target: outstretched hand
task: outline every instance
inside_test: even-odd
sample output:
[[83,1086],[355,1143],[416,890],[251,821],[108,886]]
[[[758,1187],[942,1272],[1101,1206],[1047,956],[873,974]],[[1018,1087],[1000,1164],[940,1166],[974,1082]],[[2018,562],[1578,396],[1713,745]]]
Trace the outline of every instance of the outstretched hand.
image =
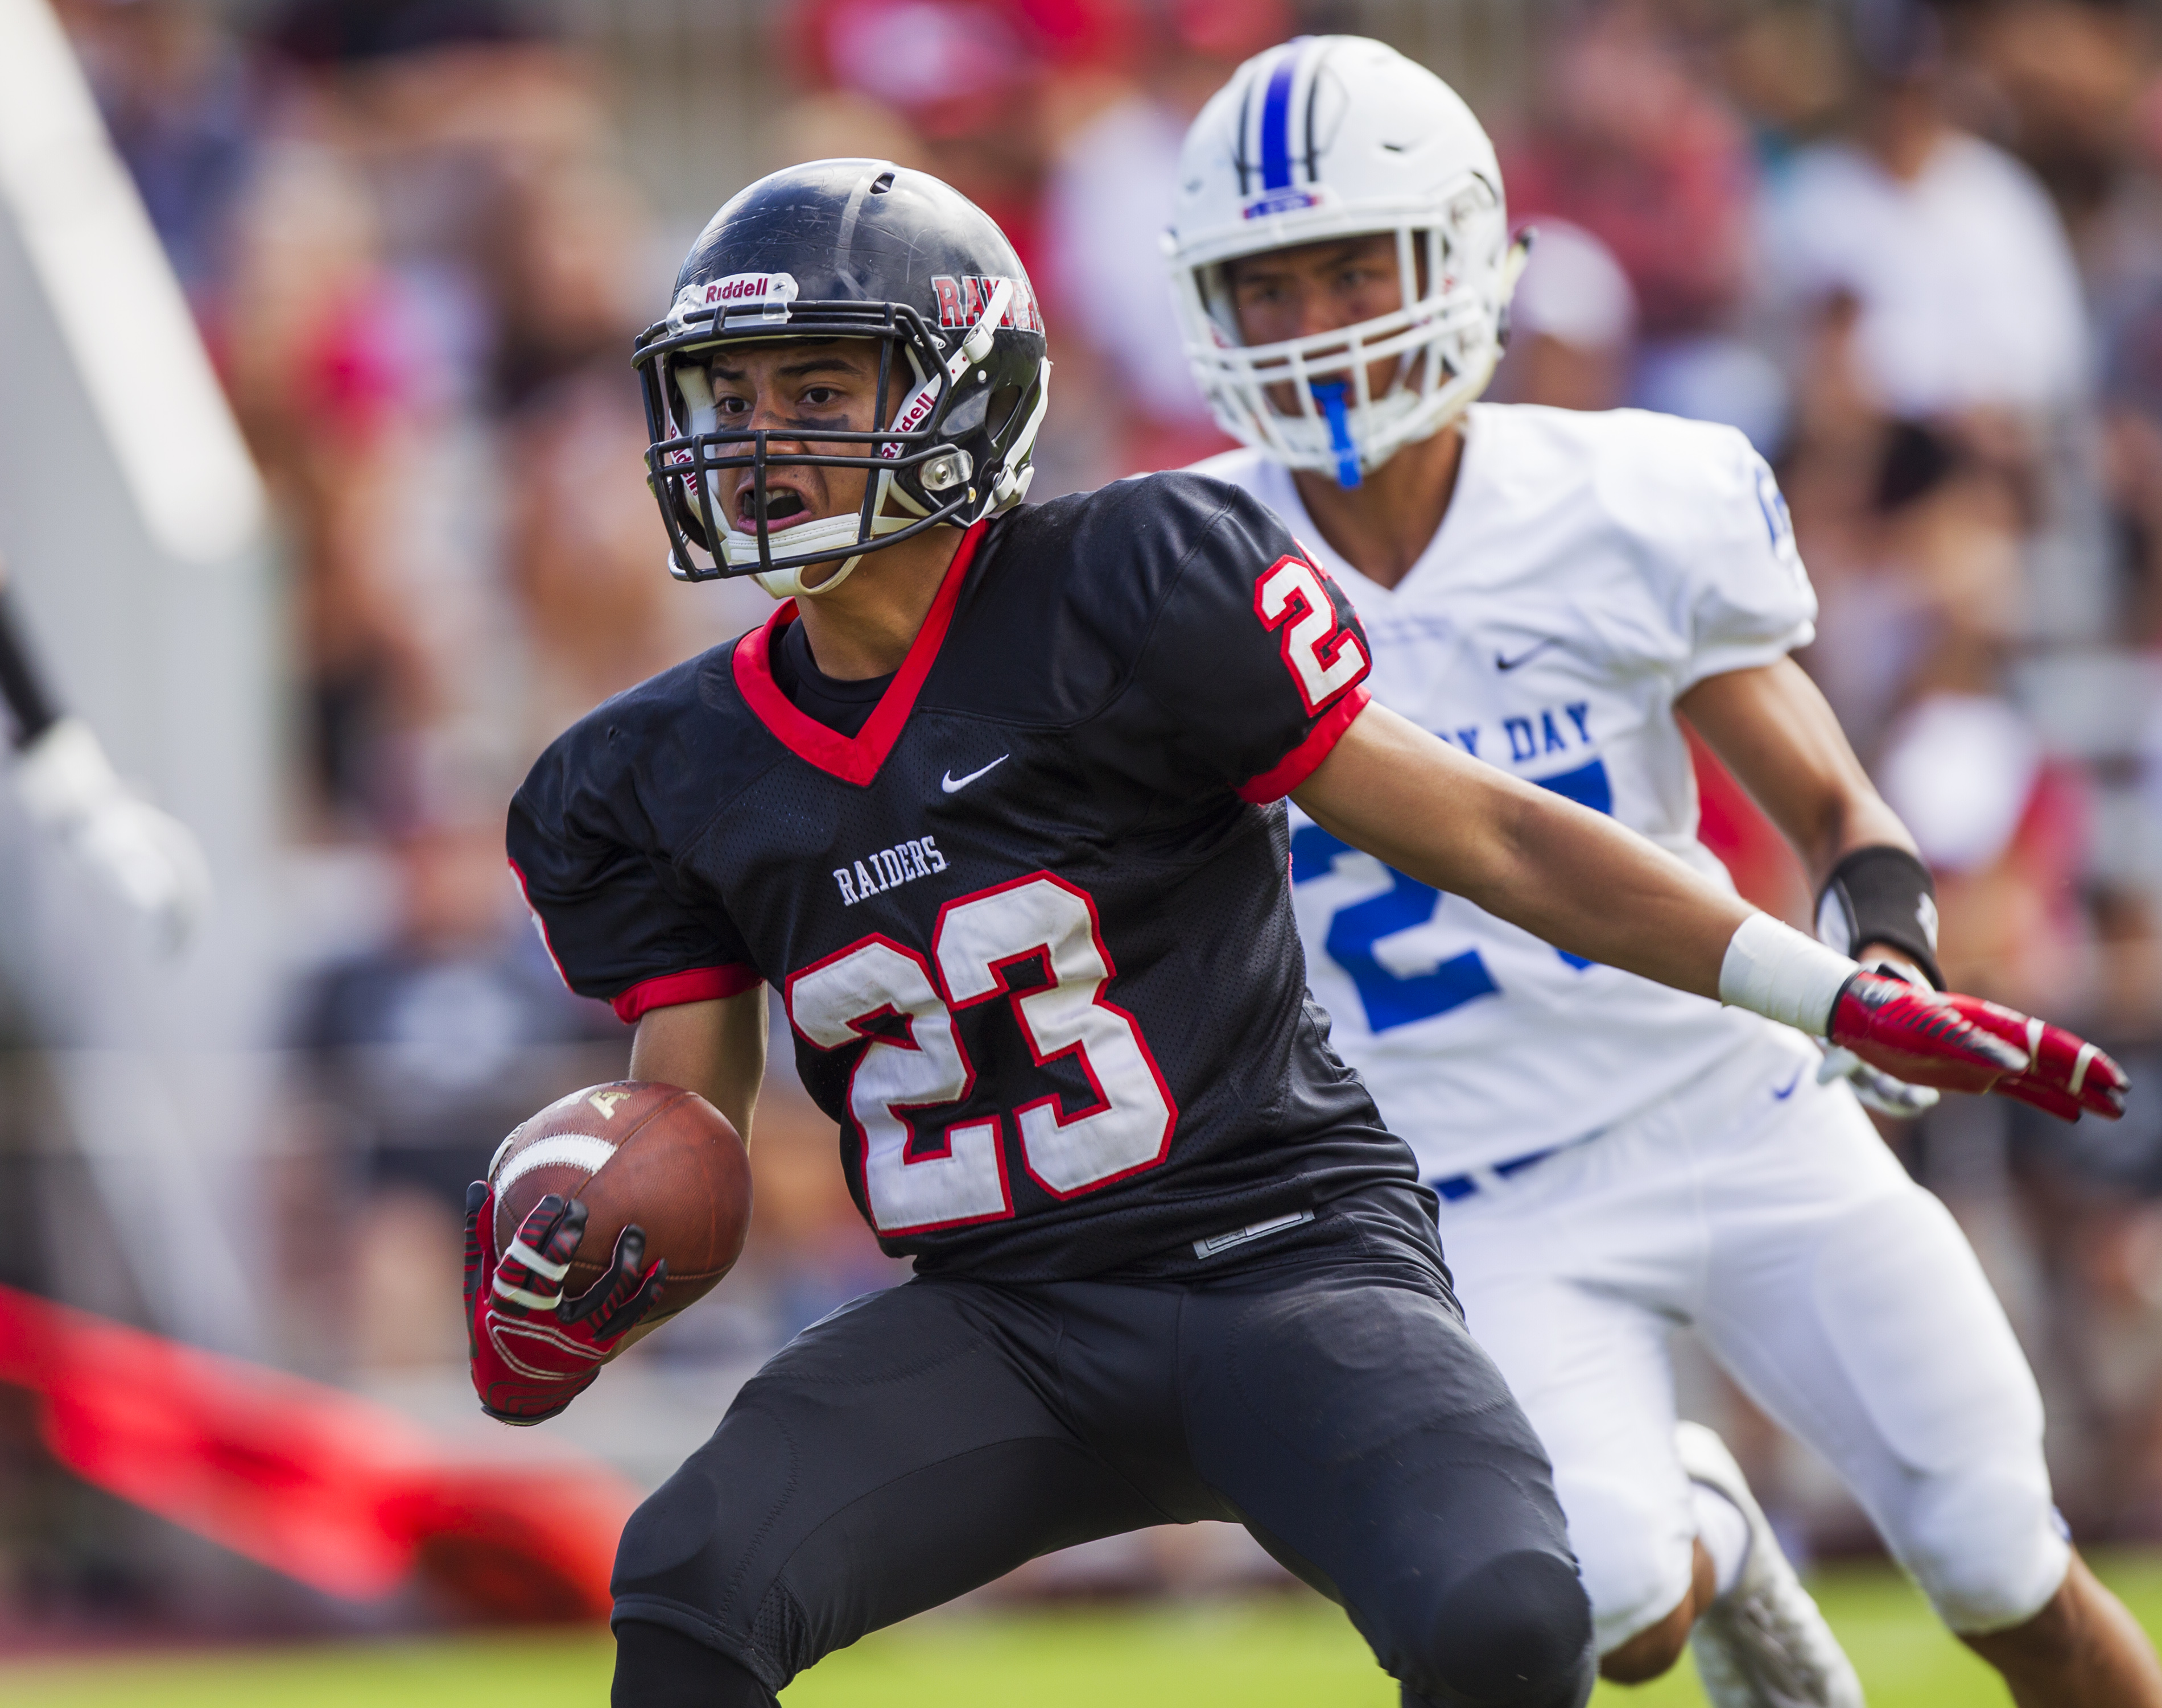
[[475,1182],[467,1190],[464,1288],[472,1379],[483,1410],[500,1421],[519,1425],[537,1423],[561,1413],[593,1380],[624,1338],[656,1308],[667,1269],[665,1258],[645,1266],[645,1235],[634,1224],[619,1234],[608,1270],[575,1300],[563,1298],[563,1282],[586,1229],[585,1205],[549,1194],[533,1208],[499,1259],[494,1250],[494,1194],[486,1182]]
[[1908,1084],[1974,1093],[1994,1092],[2034,1105],[2070,1121],[2086,1111],[2113,1120],[2122,1115],[2129,1082],[2121,1068],[2099,1047],[2061,1028],[1982,999],[1929,990],[1865,970],[1847,979],[1833,1005],[1828,1041]]

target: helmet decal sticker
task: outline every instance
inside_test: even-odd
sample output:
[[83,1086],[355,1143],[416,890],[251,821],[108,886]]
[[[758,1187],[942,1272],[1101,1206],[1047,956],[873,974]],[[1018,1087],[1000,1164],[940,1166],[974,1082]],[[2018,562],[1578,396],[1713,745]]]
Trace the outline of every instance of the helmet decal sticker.
[[730,315],[755,307],[762,310],[763,320],[786,321],[789,306],[799,295],[796,280],[786,272],[739,274],[706,283],[687,285],[678,295],[674,308],[676,316],[702,313],[721,306]]
[[930,280],[939,307],[939,323],[942,327],[969,327],[977,322],[999,284],[1009,282],[1013,287],[1011,305],[997,322],[1002,327],[1015,327],[1041,333],[1044,328],[1031,287],[1026,279],[1008,279],[1003,275],[982,276],[938,274]]

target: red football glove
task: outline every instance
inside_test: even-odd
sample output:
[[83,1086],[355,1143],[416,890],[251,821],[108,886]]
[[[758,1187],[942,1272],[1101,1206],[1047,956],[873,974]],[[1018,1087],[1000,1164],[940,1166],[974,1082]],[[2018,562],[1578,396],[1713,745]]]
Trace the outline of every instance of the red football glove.
[[646,1236],[635,1225],[624,1227],[616,1242],[610,1269],[575,1301],[562,1298],[562,1282],[584,1232],[588,1211],[581,1203],[549,1194],[535,1206],[499,1261],[494,1250],[494,1193],[485,1182],[474,1182],[467,1191],[464,1288],[472,1379],[484,1412],[509,1424],[532,1424],[558,1414],[592,1382],[621,1339],[655,1308],[666,1276],[666,1259],[642,1267]]
[[2068,1032],[1980,998],[1934,992],[1865,970],[1847,979],[1834,1003],[1828,1040],[1909,1084],[1974,1093],[1993,1091],[2029,1104],[2067,1120],[2076,1120],[2083,1110],[2114,1120],[2122,1115],[2129,1080],[2108,1054]]

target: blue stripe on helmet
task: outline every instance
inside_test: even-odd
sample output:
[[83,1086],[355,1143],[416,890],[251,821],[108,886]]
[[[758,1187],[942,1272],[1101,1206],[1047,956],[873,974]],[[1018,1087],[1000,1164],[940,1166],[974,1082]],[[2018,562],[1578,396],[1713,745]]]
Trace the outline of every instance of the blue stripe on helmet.
[[1271,73],[1262,113],[1261,144],[1263,189],[1272,191],[1292,187],[1292,157],[1289,137],[1291,102],[1294,80],[1303,52],[1295,44],[1285,50]]

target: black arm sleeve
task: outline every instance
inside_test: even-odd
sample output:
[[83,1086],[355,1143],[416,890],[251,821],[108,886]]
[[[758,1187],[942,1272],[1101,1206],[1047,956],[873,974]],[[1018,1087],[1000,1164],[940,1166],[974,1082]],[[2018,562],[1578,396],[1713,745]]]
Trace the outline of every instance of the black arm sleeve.
[[513,800],[506,830],[509,859],[550,953],[571,990],[610,1003],[627,1023],[655,1007],[735,995],[755,986],[761,977],[719,897],[678,870],[643,807],[634,773],[614,758],[615,747],[589,720],[565,734],[543,755]]

